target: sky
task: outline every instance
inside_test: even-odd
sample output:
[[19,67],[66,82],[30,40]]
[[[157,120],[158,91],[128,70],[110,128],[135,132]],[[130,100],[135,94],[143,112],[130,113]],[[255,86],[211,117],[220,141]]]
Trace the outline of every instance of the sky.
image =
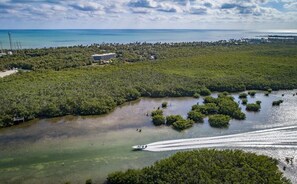
[[297,29],[297,0],[0,0],[0,29],[100,29]]

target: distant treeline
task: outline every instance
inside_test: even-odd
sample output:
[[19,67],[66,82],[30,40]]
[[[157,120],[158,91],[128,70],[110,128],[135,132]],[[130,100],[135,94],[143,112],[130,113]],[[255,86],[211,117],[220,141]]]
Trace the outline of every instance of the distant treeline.
[[[91,115],[107,113],[120,104],[144,96],[152,97],[179,96],[192,96],[200,93],[202,89],[208,88],[212,91],[226,91],[231,92],[249,89],[260,89],[265,90],[270,88],[274,90],[297,88],[297,45],[286,44],[234,45],[201,45],[193,43],[165,44],[118,44],[94,45],[89,47],[77,46],[78,47],[23,50],[12,56],[6,56],[0,59],[1,66],[20,67],[20,63],[35,71],[16,74],[5,78],[0,79],[0,127],[15,125],[14,118],[23,117],[28,120],[38,117],[53,117],[67,115]],[[117,52],[119,60],[112,65],[102,67],[94,66],[82,66],[90,64],[90,55],[98,52],[103,49],[107,52]],[[128,52],[139,53],[140,62],[129,64],[122,62],[119,58],[125,58]],[[148,60],[151,54],[155,55],[157,60]],[[125,48],[122,55],[118,54],[121,47]],[[70,54],[76,59],[68,59]]]
[[[192,42],[170,43],[139,43],[141,42],[126,44],[121,44],[111,43],[95,44],[88,46],[78,45],[80,46],[62,47],[53,48],[31,49],[26,49],[13,51],[13,55],[8,55],[0,57],[0,70],[15,68],[20,68],[30,70],[45,70],[50,69],[58,71],[67,68],[75,68],[83,66],[87,66],[92,64],[91,55],[110,52],[115,52],[117,56],[113,64],[127,62],[137,62],[150,60],[167,59],[172,58],[172,52],[168,52],[177,48],[182,48],[183,52],[188,47],[192,51],[191,47],[195,47],[203,49],[206,47],[210,48],[214,47],[227,46],[229,47],[243,45],[247,46],[252,45],[249,41],[235,40],[227,41],[221,40],[223,41],[211,42]],[[278,46],[271,43],[261,43],[262,45],[267,44],[272,46]],[[290,44],[281,43],[285,46],[290,46]],[[180,56],[181,56],[179,51],[174,54]]]

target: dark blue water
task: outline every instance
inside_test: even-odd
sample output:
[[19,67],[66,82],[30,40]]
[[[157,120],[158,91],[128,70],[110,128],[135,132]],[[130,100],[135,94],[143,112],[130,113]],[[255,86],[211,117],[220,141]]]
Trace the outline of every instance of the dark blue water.
[[297,30],[267,30],[263,31],[247,30],[209,30],[207,29],[203,30],[175,29],[111,29],[113,30],[103,29],[98,30],[92,29],[68,29],[66,30],[0,30],[0,48],[9,48],[8,32],[11,32],[12,37],[13,47],[17,48],[16,42],[20,42],[23,49],[24,48],[32,48],[53,47],[62,46],[85,45],[89,45],[95,43],[120,43],[143,42],[148,42],[152,43],[161,42],[181,42],[204,41],[212,41],[247,38],[252,38],[260,36],[264,36],[270,34],[282,34],[297,35]]

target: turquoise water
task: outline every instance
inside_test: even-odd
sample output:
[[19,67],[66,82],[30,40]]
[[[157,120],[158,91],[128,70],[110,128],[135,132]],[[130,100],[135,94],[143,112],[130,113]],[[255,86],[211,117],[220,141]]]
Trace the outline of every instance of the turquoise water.
[[12,37],[13,47],[16,48],[16,42],[21,42],[22,48],[32,48],[53,47],[62,46],[85,45],[89,45],[95,43],[120,43],[143,42],[148,42],[152,43],[159,42],[181,42],[204,41],[212,41],[247,38],[252,38],[271,34],[284,35],[297,35],[297,30],[268,30],[264,31],[246,30],[201,30],[190,30],[180,29],[182,30],[164,29],[154,30],[150,29],[140,30],[142,29],[132,30],[123,29],[125,30],[118,29],[114,30],[93,30],[72,29],[70,30],[0,30],[0,49],[2,47],[8,49],[9,45],[8,32],[11,32]]

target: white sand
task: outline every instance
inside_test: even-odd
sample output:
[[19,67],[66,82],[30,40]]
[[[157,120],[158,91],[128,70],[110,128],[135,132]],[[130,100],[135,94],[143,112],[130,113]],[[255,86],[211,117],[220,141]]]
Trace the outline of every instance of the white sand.
[[2,78],[13,74],[18,72],[18,70],[14,69],[15,70],[10,70],[2,72],[0,72],[0,77]]

